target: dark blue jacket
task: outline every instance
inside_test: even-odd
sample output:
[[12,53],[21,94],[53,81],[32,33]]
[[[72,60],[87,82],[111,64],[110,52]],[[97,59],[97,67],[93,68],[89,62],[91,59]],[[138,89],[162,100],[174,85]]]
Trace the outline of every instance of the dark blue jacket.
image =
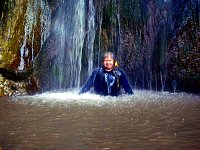
[[111,71],[106,71],[101,67],[99,68],[94,69],[88,80],[82,88],[80,92],[80,94],[85,93],[91,89],[91,87],[94,87],[94,93],[106,96],[106,95],[117,96],[121,93],[119,93],[121,86],[122,86],[127,94],[133,94],[133,92],[128,82],[125,74],[121,69],[117,68]]

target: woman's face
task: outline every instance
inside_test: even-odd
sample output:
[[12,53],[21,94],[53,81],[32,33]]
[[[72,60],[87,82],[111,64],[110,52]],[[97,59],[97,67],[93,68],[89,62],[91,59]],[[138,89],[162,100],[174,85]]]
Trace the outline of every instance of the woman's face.
[[106,71],[111,71],[113,69],[114,65],[114,59],[112,57],[108,56],[107,58],[106,56],[103,62],[103,66],[104,65]]

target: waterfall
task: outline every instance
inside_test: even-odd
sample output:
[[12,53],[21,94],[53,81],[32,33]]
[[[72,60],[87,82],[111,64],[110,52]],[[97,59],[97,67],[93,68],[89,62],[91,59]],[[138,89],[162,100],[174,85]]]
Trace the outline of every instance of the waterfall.
[[24,70],[25,68],[25,63],[24,58],[26,52],[27,55],[28,51],[26,48],[26,44],[28,36],[30,35],[32,30],[33,24],[35,21],[35,13],[32,9],[32,6],[29,1],[26,12],[26,20],[24,32],[25,33],[23,43],[20,49],[20,63],[18,67],[18,70]]
[[53,25],[54,38],[58,44],[57,45],[55,50],[53,50],[56,55],[56,57],[53,65],[54,71],[54,79],[58,84],[60,89],[67,87],[69,88],[78,87],[79,87],[80,83],[81,62],[82,56],[82,51],[85,35],[85,1],[83,0],[63,0],[62,3],[58,9],[57,13],[55,17],[55,22]]
[[100,13],[99,26],[99,35],[98,39],[99,37],[98,42],[98,66],[102,65],[101,64],[101,54],[100,56],[101,50],[101,39],[102,29],[101,31],[102,27],[101,29],[103,19],[103,15],[104,14]]
[[93,4],[93,0],[89,0],[89,9],[88,16],[89,14],[88,19],[88,37],[87,41],[88,40],[87,44],[88,56],[88,73],[89,75],[92,71],[93,67],[93,57],[94,53],[93,52],[93,48],[95,36],[96,31],[95,28],[95,9]]
[[71,45],[72,48],[70,54],[71,56],[69,57],[73,59],[70,59],[71,72],[70,77],[70,87],[79,87],[80,83],[80,77],[81,67],[82,51],[85,35],[85,4],[84,0],[78,0],[75,10],[75,17],[74,15],[75,22],[75,26],[73,32],[73,45]]
[[[49,34],[49,30],[51,17],[50,13],[51,14],[50,8],[46,4],[45,0],[32,0],[34,1],[29,0],[27,6],[26,15],[24,29],[24,36],[23,43],[20,49],[20,63],[18,67],[18,70],[22,70],[26,69],[24,57],[27,57],[29,53],[31,53],[31,57],[32,56],[30,61],[33,61],[34,57],[34,48],[33,50],[34,43],[34,39],[35,35],[34,28],[36,26],[38,17],[40,14],[41,36],[41,47],[48,36]],[[29,41],[33,41],[31,43],[31,52],[29,52],[28,47],[27,49],[27,44]],[[41,15],[40,13],[41,11]]]
[[117,31],[118,32],[117,37],[117,50],[120,51],[121,49],[121,30],[120,17],[120,12],[119,7],[118,5],[116,14],[116,18],[117,22],[116,20],[118,28]]

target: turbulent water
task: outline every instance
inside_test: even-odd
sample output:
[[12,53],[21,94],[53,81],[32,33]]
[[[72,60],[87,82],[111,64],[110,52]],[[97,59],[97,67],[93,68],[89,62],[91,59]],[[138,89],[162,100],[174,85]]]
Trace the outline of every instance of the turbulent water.
[[63,93],[45,93],[40,95],[17,97],[0,97],[0,149],[22,150],[27,149],[64,149],[62,150],[96,149],[102,150],[137,149],[200,149],[200,96],[182,93],[165,93],[146,91],[135,91],[135,95],[131,96],[124,95],[117,97],[107,97],[89,94],[78,95],[76,91]]

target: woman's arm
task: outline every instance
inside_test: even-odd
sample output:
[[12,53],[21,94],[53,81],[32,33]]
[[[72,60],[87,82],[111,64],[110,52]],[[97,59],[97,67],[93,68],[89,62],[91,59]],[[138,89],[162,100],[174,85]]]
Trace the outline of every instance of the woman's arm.
[[93,85],[94,79],[96,77],[97,69],[95,69],[92,73],[87,81],[84,85],[79,93],[80,94],[81,94],[85,93],[89,91]]
[[120,83],[123,87],[125,92],[128,94],[134,94],[132,89],[129,83],[128,82],[126,75],[122,70],[120,70],[121,74],[120,79]]

